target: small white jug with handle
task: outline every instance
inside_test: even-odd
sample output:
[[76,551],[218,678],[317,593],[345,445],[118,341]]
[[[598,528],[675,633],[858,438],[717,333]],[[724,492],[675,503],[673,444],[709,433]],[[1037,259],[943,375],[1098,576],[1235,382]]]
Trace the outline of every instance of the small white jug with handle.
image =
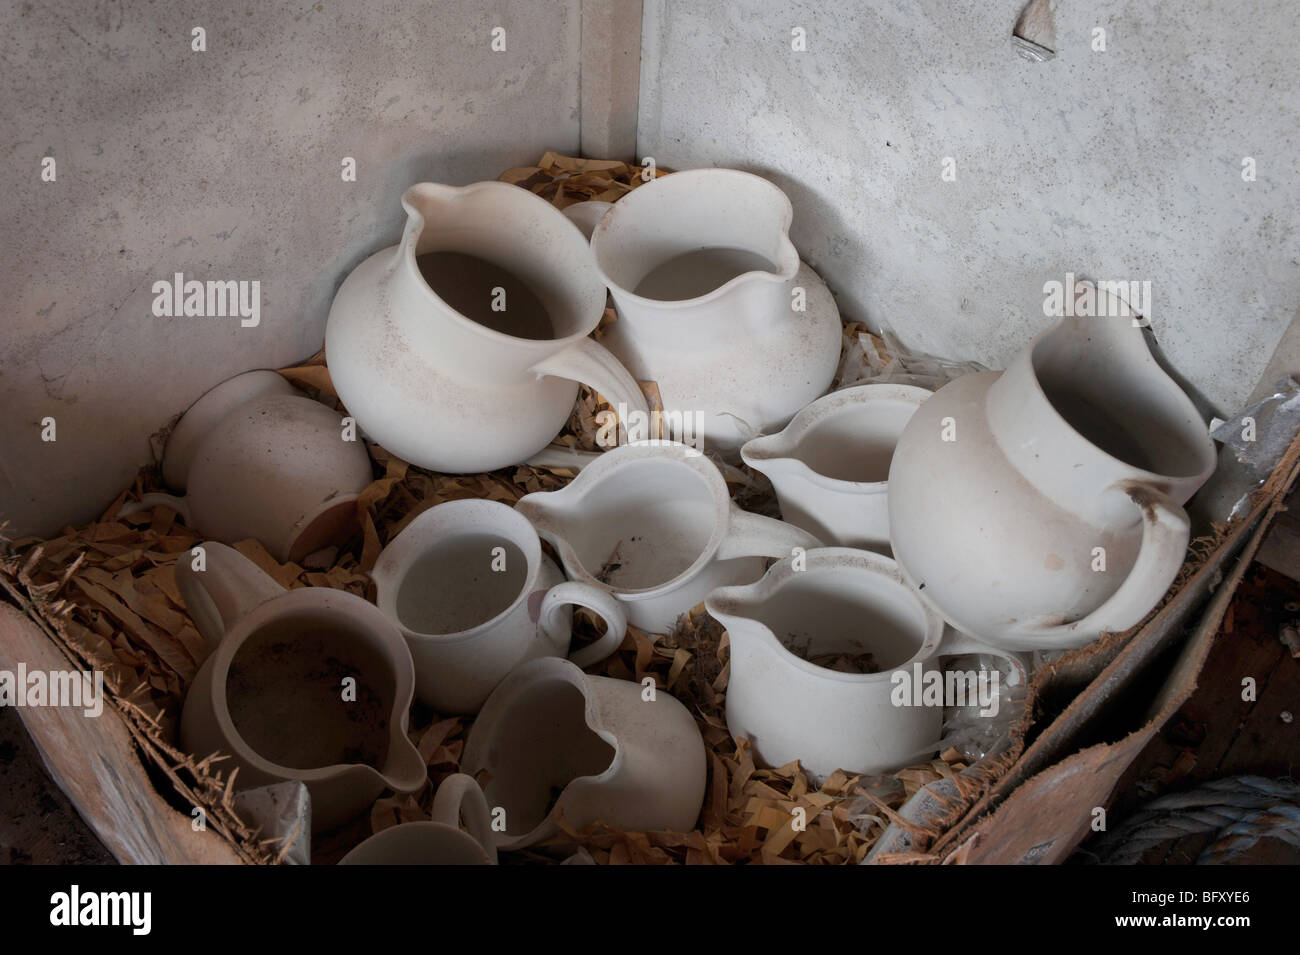
[[652,441],[621,446],[602,455],[561,491],[526,494],[516,507],[557,550],[569,578],[606,590],[622,604],[631,624],[649,632],[664,633],[716,587],[754,581],[763,573],[765,558],[789,556],[795,548],[820,547],[820,542],[807,532],[777,520],[744,511],[732,502],[719,469],[695,450],[674,442]]
[[756,758],[766,766],[780,766],[796,760],[819,782],[839,768],[851,773],[884,773],[930,757],[940,747],[945,699],[934,699],[925,684],[936,678],[943,655],[993,654],[1012,660],[1012,684],[1023,679],[1026,662],[1014,654],[984,645],[950,628],[913,592],[890,557],[847,547],[808,550],[799,564],[791,557],[774,564],[758,583],[715,590],[705,603],[709,613],[727,628],[730,640],[730,673],[726,701],[726,721],[731,734],[751,740]]
[[371,574],[377,585],[376,605],[403,633],[415,661],[417,697],[441,713],[469,714],[477,712],[497,684],[517,665],[540,656],[569,656],[573,604],[593,611],[605,621],[606,631],[597,641],[576,651],[571,659],[583,668],[603,659],[619,647],[626,632],[627,619],[621,604],[605,590],[583,582],[568,582],[542,550],[538,534],[526,518],[505,504],[487,500],[456,500],[437,505],[416,517],[382,552]]

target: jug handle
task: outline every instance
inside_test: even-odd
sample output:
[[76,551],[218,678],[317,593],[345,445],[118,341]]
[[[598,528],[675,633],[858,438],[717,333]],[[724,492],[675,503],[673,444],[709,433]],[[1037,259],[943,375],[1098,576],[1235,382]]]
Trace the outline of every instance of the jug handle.
[[438,788],[431,809],[431,820],[459,829],[461,816],[463,811],[469,833],[486,852],[492,864],[497,864],[498,860],[494,835],[491,826],[491,812],[481,788],[473,777],[463,773],[456,773],[446,778]]
[[782,521],[745,511],[732,503],[730,509],[731,514],[730,527],[714,556],[720,560],[757,556],[777,558],[791,557],[794,548],[812,549],[824,546],[821,541],[808,532]]
[[599,615],[605,622],[605,633],[597,640],[579,650],[570,657],[571,662],[583,669],[609,656],[622,644],[627,630],[626,614],[618,600],[608,592],[582,582],[562,582],[549,590],[542,601],[539,617],[540,626],[558,647],[566,648],[571,640],[571,632],[563,626],[560,617],[563,608],[570,604],[583,607]]
[[637,382],[617,358],[604,347],[589,337],[585,337],[532,366],[534,373],[575,380],[589,385],[617,410],[622,403],[630,413],[638,412],[648,420],[649,413],[647,401]]
[[180,517],[186,526],[193,527],[192,515],[188,502],[185,498],[161,492],[151,492],[142,495],[139,502],[127,502],[118,512],[118,516],[125,516],[148,510],[157,505],[162,505],[172,510]]
[[1137,481],[1124,481],[1115,486],[1127,493],[1143,514],[1143,535],[1137,558],[1128,576],[1116,591],[1100,606],[1078,621],[1049,628],[1030,628],[1034,635],[1049,639],[1075,632],[1122,632],[1140,622],[1165,594],[1184,562],[1190,535],[1190,522],[1184,509],[1158,489]]
[[201,543],[204,554],[204,570],[194,570],[195,557],[192,551],[182,554],[174,566],[175,579],[186,608],[211,653],[234,622],[268,600],[285,593],[285,588],[232,547],[211,541]]

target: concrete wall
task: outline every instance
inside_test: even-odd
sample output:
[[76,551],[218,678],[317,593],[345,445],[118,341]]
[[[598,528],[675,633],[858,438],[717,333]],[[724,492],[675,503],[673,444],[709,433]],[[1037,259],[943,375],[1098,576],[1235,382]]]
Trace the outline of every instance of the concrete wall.
[[[148,436],[210,386],[242,370],[288,364],[319,349],[332,292],[354,264],[400,236],[402,188],[421,179],[461,184],[535,161],[546,148],[572,152],[578,148],[579,0],[476,2],[169,2],[73,0],[57,3],[14,2],[0,7],[0,125],[3,130],[0,253],[0,515],[22,532],[43,533],[100,511],[148,459]],[[155,318],[151,285],[179,271],[189,278],[261,281],[262,318],[256,329],[231,318]],[[341,181],[344,156],[357,159],[357,182]],[[55,417],[57,441],[42,443],[40,421]],[[41,181],[41,159],[55,157],[57,181]],[[506,52],[491,51],[491,30],[505,28]],[[195,26],[206,30],[206,53],[190,49]]]
[[[645,0],[638,151],[669,167],[732,166],[769,176],[788,191],[796,210],[792,239],[828,281],[846,315],[891,328],[915,348],[999,367],[1047,320],[1042,309],[1044,283],[1071,271],[1100,279],[1152,282],[1151,324],[1166,358],[1208,404],[1226,410],[1247,398],[1300,299],[1300,4],[1222,0],[1157,4],[1101,0],[1060,0],[1054,16],[1055,58],[1037,64],[1018,57],[1009,40],[1024,0],[727,3]],[[806,30],[807,53],[792,52],[792,30]],[[1255,159],[1257,180],[1242,181],[1242,158]],[[941,179],[944,157],[955,159],[955,182]],[[1095,26],[1106,32],[1106,51],[1091,49]]]

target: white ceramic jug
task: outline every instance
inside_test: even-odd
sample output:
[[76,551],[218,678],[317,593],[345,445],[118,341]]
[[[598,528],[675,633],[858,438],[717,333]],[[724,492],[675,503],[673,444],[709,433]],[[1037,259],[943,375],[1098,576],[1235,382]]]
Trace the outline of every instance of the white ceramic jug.
[[[453,774],[443,781],[437,790],[431,810],[431,820],[406,823],[390,827],[370,837],[351,850],[339,861],[338,865],[497,865],[497,854],[491,828],[490,812],[481,789],[474,779],[464,774]],[[469,832],[462,831],[459,824],[463,814]]]
[[670,632],[680,616],[699,604],[715,587],[754,581],[763,573],[765,558],[789,556],[794,548],[820,547],[820,542],[807,532],[780,521],[743,511],[731,501],[723,478],[716,466],[696,451],[674,442],[647,442],[616,447],[585,468],[563,490],[525,495],[516,507],[556,549],[568,577],[607,590],[623,604],[630,624],[652,633]]
[[907,422],[931,392],[918,387],[892,384],[868,384],[845,389],[822,397],[800,411],[783,431],[749,440],[740,450],[744,462],[769,477],[777,494],[783,520],[809,531],[825,542],[886,552],[889,545],[887,479],[894,448]]
[[824,283],[799,257],[788,236],[793,209],[781,189],[754,174],[725,169],[697,169],[665,175],[624,196],[600,219],[591,236],[596,262],[614,300],[619,320],[607,327],[602,341],[639,380],[657,381],[672,438],[683,440],[702,432],[704,448],[731,452],[753,435],[781,428],[801,407],[827,391],[840,356],[842,327],[834,300]]
[[1066,317],[1055,322],[1015,357],[1004,373],[969,374],[950,383],[926,401],[909,422],[897,446],[889,475],[889,507],[893,552],[908,578],[953,625],[991,643],[1022,650],[1080,647],[1107,631],[1122,631],[1138,623],[1161,599],[1183,563],[1190,533],[1183,505],[1215,469],[1215,449],[1193,403],[1151,357],[1141,330],[1121,302],[1101,293],[1105,317]]
[[[726,701],[726,723],[733,736],[749,738],[759,762],[776,767],[797,760],[819,782],[838,768],[851,773],[884,773],[929,757],[938,749],[943,725],[943,705],[914,705],[924,697],[901,688],[939,670],[941,656],[976,653],[1010,657],[1016,682],[1023,678],[1025,661],[952,631],[905,583],[895,563],[882,555],[846,547],[808,550],[800,567],[791,557],[774,564],[758,583],[715,590],[705,603],[710,614],[727,628],[730,640],[730,672]],[[849,660],[851,670],[876,672],[843,672],[824,665],[832,660]]]
[[528,520],[506,504],[485,500],[458,500],[440,504],[419,515],[382,552],[371,574],[377,585],[376,605],[401,629],[415,661],[417,697],[441,713],[476,713],[496,685],[518,664],[540,656],[568,656],[572,629],[572,604],[591,609],[605,621],[606,631],[598,640],[573,654],[574,663],[584,668],[604,658],[619,647],[626,632],[626,616],[619,602],[605,590],[585,583],[565,581],[557,566],[543,554],[538,534]]
[[[332,380],[341,399],[370,437],[405,460],[439,472],[477,473],[521,462],[550,442],[569,418],[581,380],[614,404],[645,413],[647,404],[636,382],[606,349],[587,337],[602,317],[606,293],[588,244],[565,216],[546,201],[521,188],[501,182],[480,182],[461,188],[422,182],[407,189],[401,200],[409,218],[401,243],[365,259],[343,282],[332,305],[326,329],[326,349]],[[501,316],[500,328],[466,316],[444,298],[477,293],[467,279],[472,266],[481,275],[484,262],[518,283],[511,297],[496,294],[505,284],[480,289],[491,303],[473,302],[487,317]],[[427,282],[418,259],[448,253],[475,259],[436,292]],[[521,303],[535,299],[537,310],[530,311]]]
[[234,760],[219,765],[239,767],[235,787],[243,789],[289,780],[303,781],[311,794],[312,831],[325,831],[366,809],[386,787],[401,792],[416,792],[427,779],[426,763],[405,735],[415,682],[411,658],[401,634],[372,604],[350,593],[326,588],[285,589],[232,548],[214,541],[202,544],[203,569],[196,569],[194,555],[183,555],[176,564],[176,580],[187,609],[211,650],[186,695],[180,726],[181,746],[199,758],[222,752]]
[[663,830],[682,832],[693,830],[703,802],[706,782],[706,752],[697,725],[685,706],[661,689],[650,699],[640,683],[587,675],[567,660],[547,656],[519,666],[495,689],[472,726],[461,762],[462,772],[487,778],[483,790],[490,807],[504,809],[505,832],[495,832],[497,849],[522,849],[559,832],[559,814],[577,830],[598,821],[626,831]]
[[225,412],[199,440],[192,439],[191,414],[202,424],[214,418],[212,403],[202,399],[178,424],[177,432],[184,442],[174,451],[169,441],[167,457],[177,461],[174,477],[185,476],[187,493],[183,498],[159,492],[142,495],[140,502],[125,505],[120,513],[130,513],[161,505],[174,509],[197,533],[228,543],[257,538],[279,562],[297,561],[326,546],[343,542],[357,527],[356,500],[373,479],[370,458],[361,439],[347,440],[341,414],[296,392],[285,394],[260,376],[252,381],[244,374],[234,381],[254,394]]

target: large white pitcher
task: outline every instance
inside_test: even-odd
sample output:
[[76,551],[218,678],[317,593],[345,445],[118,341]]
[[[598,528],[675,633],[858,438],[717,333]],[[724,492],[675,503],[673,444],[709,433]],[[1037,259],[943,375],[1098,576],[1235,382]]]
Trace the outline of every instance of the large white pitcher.
[[1140,328],[1122,302],[1100,293],[1096,311],[1113,317],[1066,316],[1042,333],[1014,358],[1004,373],[969,374],[950,383],[922,404],[908,423],[894,453],[889,474],[889,523],[894,554],[910,582],[953,625],[990,643],[1016,650],[1073,648],[1137,624],[1162,598],[1184,560],[1190,525],[1182,506],[1214,470],[1216,456],[1206,428],[1190,400],[1152,358]]
[[841,325],[835,301],[821,279],[800,258],[787,233],[793,216],[790,200],[777,186],[753,174],[729,169],[698,169],[663,176],[618,200],[595,227],[591,240],[597,264],[614,300],[620,319],[608,327],[602,341],[638,379],[657,382],[673,438],[690,442],[702,433],[704,446],[718,451],[732,451],[753,435],[779,430],[800,409],[829,388],[840,356]]
[[[368,435],[401,458],[429,469],[452,473],[475,473],[519,463],[548,444],[567,422],[581,380],[615,405],[646,413],[645,398],[629,373],[606,349],[587,337],[603,316],[605,290],[588,244],[564,215],[547,202],[521,188],[500,182],[480,182],[462,188],[422,182],[407,189],[402,201],[409,217],[401,243],[365,259],[343,282],[332,305],[326,331],[326,350],[333,384],[345,405]],[[453,252],[475,257],[509,272],[528,288],[544,308],[552,330],[543,338],[522,338],[471,320],[448,304],[424,279],[416,257],[436,252]]]

